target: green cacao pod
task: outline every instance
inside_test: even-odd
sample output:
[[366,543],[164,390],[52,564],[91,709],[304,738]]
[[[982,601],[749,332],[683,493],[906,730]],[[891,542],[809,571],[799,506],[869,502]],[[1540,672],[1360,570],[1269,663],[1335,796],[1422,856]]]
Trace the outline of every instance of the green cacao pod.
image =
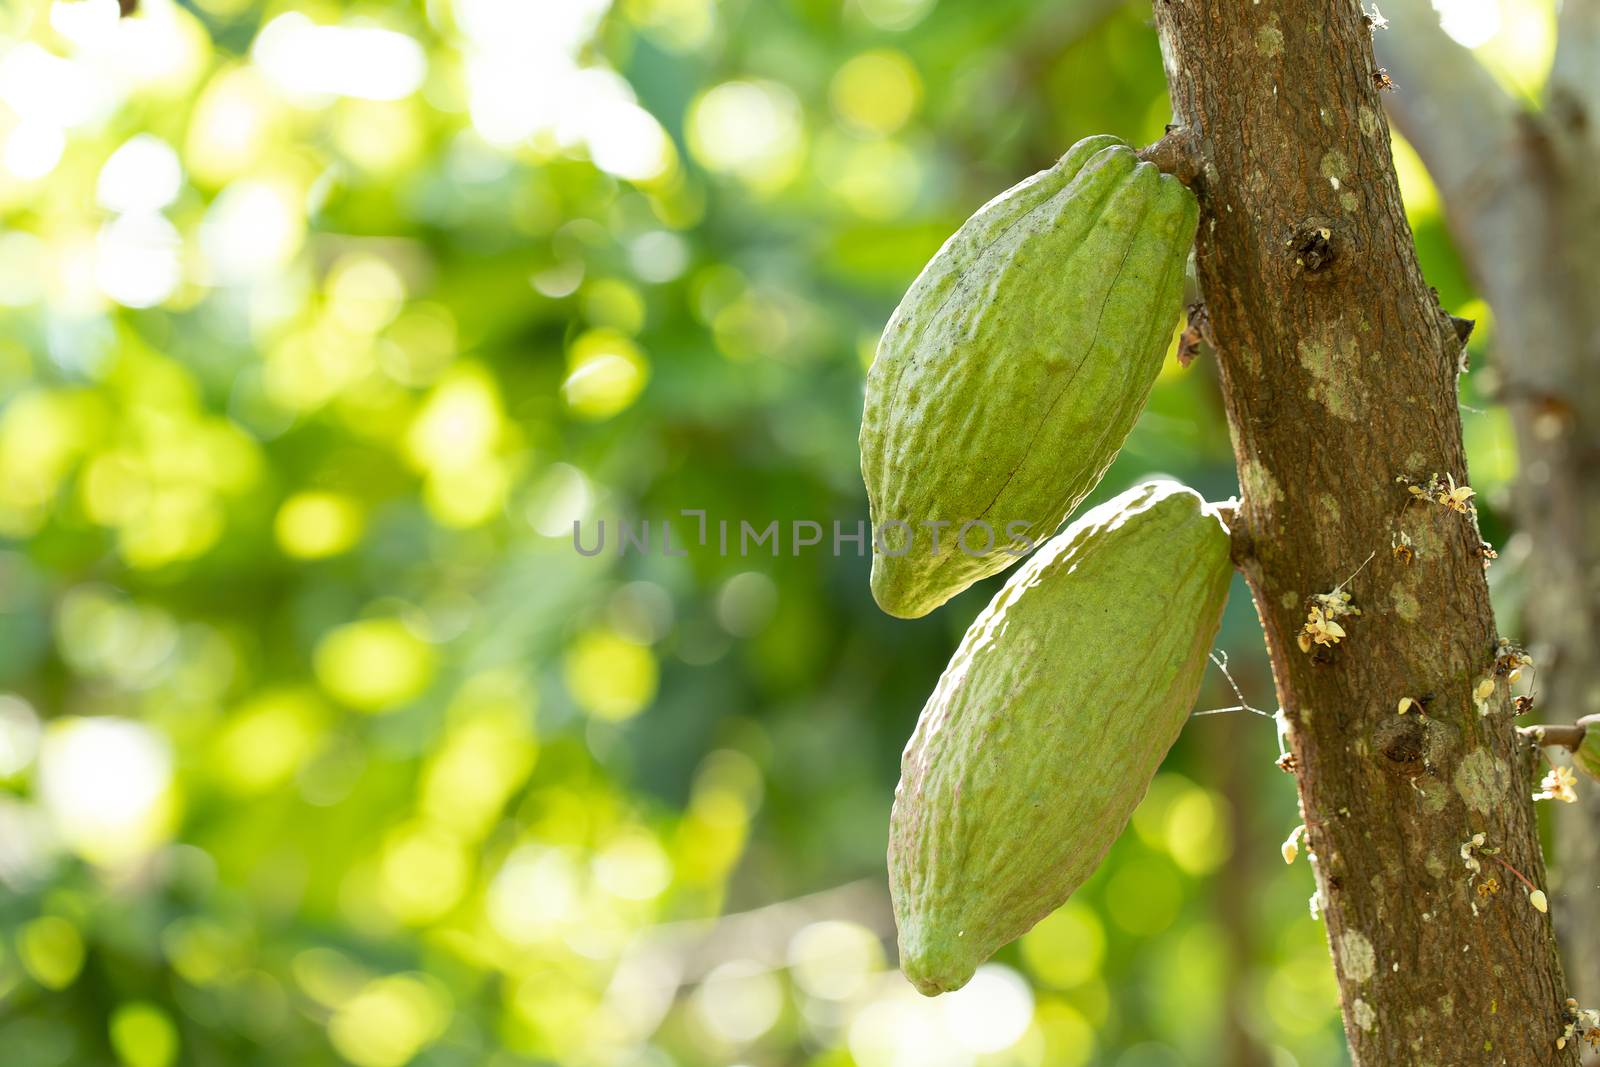
[[905,752],[891,820],[888,864],[903,972],[921,992],[931,995],[961,987],[984,960],[1062,904],[1092,872],[1123,829],[1192,709],[1222,613],[1231,574],[1228,531],[1214,509],[1188,488],[1165,481],[1145,483],[1091,510],[1040,549],[1004,586],[969,628],[924,708]]
[[1197,207],[1193,194],[1114,138],[1100,135],[1077,143],[1055,166],[1024,181],[983,206],[944,245],[914,281],[885,328],[867,383],[859,449],[877,543],[870,582],[883,610],[908,619],[926,614],[974,582],[1004,569],[1051,534],[1098,482],[1133,426],[1157,375],[1180,310],[1185,263],[1196,229]]

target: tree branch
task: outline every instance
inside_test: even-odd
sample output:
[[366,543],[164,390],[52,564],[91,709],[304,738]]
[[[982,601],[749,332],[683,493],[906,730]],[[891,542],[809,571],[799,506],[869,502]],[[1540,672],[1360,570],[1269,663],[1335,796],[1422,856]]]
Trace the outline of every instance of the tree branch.
[[1438,14],[1427,0],[1389,0],[1387,28],[1375,31],[1374,46],[1378,58],[1390,71],[1400,88],[1384,96],[1385,107],[1399,129],[1419,154],[1439,190],[1458,240],[1476,250],[1515,248],[1514,232],[1528,232],[1541,211],[1538,188],[1527,180],[1530,167],[1529,120],[1523,109],[1465,47],[1450,38],[1441,27]]
[[[1399,91],[1384,94],[1386,109],[1422,159],[1441,194],[1449,227],[1475,285],[1497,312],[1498,347],[1518,355],[1517,363],[1504,366],[1510,391],[1525,400],[1571,392],[1562,354],[1572,345],[1563,304],[1572,296],[1560,279],[1562,225],[1553,223],[1552,202],[1568,200],[1564,176],[1572,168],[1555,163],[1560,152],[1547,117],[1529,112],[1503,89],[1471,53],[1444,33],[1429,0],[1391,0],[1385,9],[1391,25],[1375,32],[1374,47],[1399,84]],[[1594,8],[1600,0],[1572,0],[1576,5]]]
[[[1504,690],[1482,716],[1475,696],[1493,669],[1496,633],[1472,517],[1435,503],[1407,506],[1396,478],[1465,477],[1456,385],[1459,338],[1422,277],[1394,173],[1370,33],[1357,3],[1287,0],[1267,4],[1157,0],[1155,11],[1177,123],[1195,132],[1203,193],[1195,263],[1208,310],[1243,493],[1233,531],[1252,546],[1242,564],[1267,638],[1337,976],[1353,1063],[1360,1067],[1497,1062],[1529,1067],[1576,1064],[1575,1049],[1558,1049],[1566,991],[1548,917],[1518,893],[1481,905],[1458,849],[1478,839],[1538,886],[1545,879],[1530,794],[1513,770],[1520,746]],[[1336,645],[1301,651],[1307,598],[1339,588],[1355,598]],[[1394,714],[1400,695],[1432,693],[1427,716]],[[1430,548],[1408,563],[1386,551],[1399,534]]]
[[1499,194],[1507,179],[1502,170],[1505,153],[1519,142],[1518,119],[1521,109],[1468,50],[1447,35],[1441,27],[1438,13],[1427,0],[1392,0],[1384,6],[1389,25],[1374,31],[1373,45],[1379,62],[1389,70],[1399,88],[1383,97],[1387,111],[1423,160],[1448,201],[1470,195],[1489,201]]
[[1571,724],[1538,724],[1519,728],[1519,733],[1536,745],[1542,747],[1560,747],[1574,752],[1583,744],[1587,731],[1587,725],[1580,722]]
[[1600,0],[1567,0],[1562,4],[1558,28],[1558,43],[1549,81],[1548,90],[1553,109],[1560,113],[1556,117],[1570,128],[1582,131],[1591,145],[1596,142],[1595,124],[1600,121],[1600,53]]
[[[1514,497],[1517,525],[1529,535],[1529,595],[1519,623],[1551,669],[1543,694],[1550,707],[1583,708],[1600,688],[1600,665],[1593,656],[1593,635],[1600,622],[1600,596],[1585,578],[1600,565],[1600,393],[1591,380],[1600,357],[1600,311],[1593,302],[1600,275],[1592,247],[1600,227],[1600,76],[1600,0],[1564,0],[1544,112],[1524,114],[1467,52],[1444,35],[1427,0],[1383,0],[1396,25],[1376,36],[1381,56],[1396,70],[1402,88],[1385,99],[1397,125],[1412,139],[1442,192],[1449,223],[1468,269],[1495,312],[1494,355],[1517,438],[1520,471]],[[1600,793],[1587,789],[1578,805],[1559,805],[1556,817],[1562,876],[1556,907],[1567,950],[1567,975],[1586,1004],[1600,996],[1600,959],[1592,949],[1600,938],[1600,838],[1592,832],[1600,813]],[[1523,772],[1531,772],[1542,744],[1571,748],[1585,736],[1588,720],[1524,729]]]

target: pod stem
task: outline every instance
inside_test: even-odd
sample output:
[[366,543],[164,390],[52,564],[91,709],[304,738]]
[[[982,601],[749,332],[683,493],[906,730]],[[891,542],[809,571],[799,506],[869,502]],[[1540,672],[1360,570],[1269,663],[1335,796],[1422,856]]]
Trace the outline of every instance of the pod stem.
[[1136,154],[1142,160],[1154,164],[1161,172],[1176,177],[1182,184],[1193,189],[1200,172],[1198,160],[1198,140],[1191,128],[1179,125],[1168,125],[1166,134],[1159,140],[1139,150]]

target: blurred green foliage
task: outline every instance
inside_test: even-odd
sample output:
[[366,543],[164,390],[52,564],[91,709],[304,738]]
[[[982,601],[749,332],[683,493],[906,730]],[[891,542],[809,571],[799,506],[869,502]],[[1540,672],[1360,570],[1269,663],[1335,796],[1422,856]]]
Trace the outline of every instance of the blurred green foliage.
[[[689,521],[864,520],[855,444],[862,374],[889,309],[926,258],[972,208],[1094,131],[1152,140],[1168,118],[1158,47],[1139,3],[893,0],[444,0],[374,3],[145,0],[124,20],[114,0],[17,0],[0,11],[0,949],[0,1059],[8,1067],[221,1064],[963,1067],[1342,1062],[1334,989],[1306,866],[1283,867],[1276,845],[1298,819],[1269,722],[1240,714],[1196,720],[1096,879],[959,994],[924,1002],[895,973],[883,875],[885,828],[901,745],[948,652],[995,582],[912,624],[876,612],[859,555],[577,554],[571,524]],[[1173,360],[1100,497],[1156,470],[1176,474],[1218,499],[1237,489],[1213,372],[1207,359],[1183,371]],[[1476,314],[1419,164],[1402,152],[1402,175],[1429,274],[1450,307]],[[1487,519],[1515,464],[1501,413],[1468,409],[1468,433]],[[1220,642],[1253,704],[1271,704],[1254,618],[1240,586]],[[1499,37],[1514,73],[1546,10],[1513,8]],[[1219,677],[1202,700],[1236,702]]]

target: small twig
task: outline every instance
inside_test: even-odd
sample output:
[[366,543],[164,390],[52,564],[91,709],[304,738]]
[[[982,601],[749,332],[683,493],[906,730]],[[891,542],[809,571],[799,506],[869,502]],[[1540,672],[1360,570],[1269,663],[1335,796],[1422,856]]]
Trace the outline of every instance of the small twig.
[[1529,879],[1513,866],[1490,850],[1480,850],[1480,853],[1495,861],[1516,877],[1531,893],[1539,892],[1538,887]]
[[1373,550],[1357,569],[1343,581],[1336,586],[1335,590],[1342,590],[1360,574],[1376,555],[1376,550]]
[[1576,723],[1566,724],[1539,724],[1518,728],[1519,734],[1539,747],[1557,747],[1575,751],[1583,744],[1586,736],[1588,723],[1583,719]]
[[1239,701],[1238,705],[1193,712],[1191,717],[1197,717],[1243,711],[1247,711],[1266,718],[1276,719],[1275,715],[1249,705],[1240,688],[1232,677],[1227,665],[1228,659],[1226,652],[1218,653],[1213,651],[1210,655],[1211,661],[1217,666]]

